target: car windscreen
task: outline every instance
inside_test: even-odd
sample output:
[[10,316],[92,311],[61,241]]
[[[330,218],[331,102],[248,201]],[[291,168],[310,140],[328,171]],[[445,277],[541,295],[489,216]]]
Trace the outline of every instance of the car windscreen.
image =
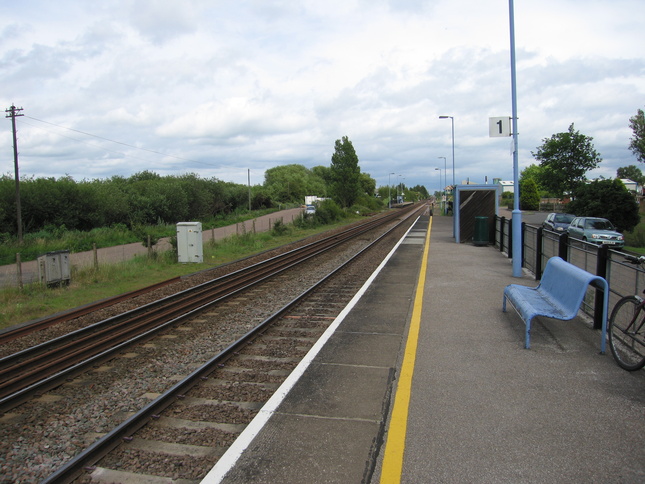
[[586,228],[601,230],[613,230],[614,228],[612,224],[609,221],[605,220],[590,220],[585,223]]
[[570,222],[574,219],[574,215],[562,214],[556,214],[554,218],[554,222],[559,223],[572,223]]

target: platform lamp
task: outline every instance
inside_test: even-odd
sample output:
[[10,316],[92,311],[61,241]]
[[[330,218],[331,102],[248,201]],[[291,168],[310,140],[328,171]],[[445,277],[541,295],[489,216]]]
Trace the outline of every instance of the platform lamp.
[[[437,167],[434,169],[440,171],[440,194],[443,192],[441,178],[441,168]],[[443,213],[443,195],[441,198],[441,205],[440,205],[442,213]],[[444,173],[444,180],[445,178],[445,171]]]
[[391,208],[391,175],[396,173],[393,172],[388,174],[388,208],[392,209]]
[[[444,180],[443,191],[445,197],[445,187],[447,184],[447,174],[446,157],[440,156],[439,159],[443,158],[444,160]],[[444,204],[444,209],[445,207],[445,202]]]

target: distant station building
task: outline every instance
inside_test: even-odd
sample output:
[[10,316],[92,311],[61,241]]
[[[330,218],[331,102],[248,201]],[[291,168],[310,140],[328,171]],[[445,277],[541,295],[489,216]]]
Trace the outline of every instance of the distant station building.
[[501,186],[501,192],[503,193],[507,192],[512,193],[514,193],[514,182],[512,181],[505,181],[498,178],[494,178],[496,179],[493,179],[493,184],[497,184]]

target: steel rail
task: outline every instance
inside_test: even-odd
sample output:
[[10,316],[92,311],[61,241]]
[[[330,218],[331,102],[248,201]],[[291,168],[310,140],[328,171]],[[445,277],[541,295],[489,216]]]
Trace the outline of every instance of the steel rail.
[[334,247],[398,216],[399,212],[351,228],[341,233],[307,245],[222,277],[207,282],[164,299],[92,325],[67,335],[4,358],[0,360],[0,388],[0,410],[6,410],[24,401],[32,395],[37,394],[55,386],[57,381],[81,373],[84,367],[107,359],[129,341],[139,341],[142,334],[149,338],[156,332],[166,328],[166,322],[176,320],[180,315],[203,309],[248,287]]
[[223,363],[260,334],[277,319],[340,271],[378,243],[407,220],[406,217],[349,259],[344,262],[322,279],[313,285],[230,345],[178,383],[102,437],[62,466],[55,472],[41,482],[41,484],[67,483],[71,482],[115,448],[124,440],[130,439],[134,433],[146,425],[149,421],[159,418],[159,414],[165,409],[180,399],[194,386],[200,381],[205,379]]

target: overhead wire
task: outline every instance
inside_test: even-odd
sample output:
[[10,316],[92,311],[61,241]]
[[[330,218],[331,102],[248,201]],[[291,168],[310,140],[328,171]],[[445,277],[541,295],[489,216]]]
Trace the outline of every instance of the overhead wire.
[[94,143],[90,143],[86,141],[76,138],[70,137],[52,130],[47,129],[24,121],[21,122],[24,124],[62,137],[85,144],[85,145],[98,148],[102,150],[124,156],[125,157],[137,159],[143,161],[149,162],[149,160],[132,155],[126,155],[122,152],[109,149]]
[[[180,157],[157,151],[139,147],[126,143],[114,140],[101,136],[89,133],[76,129],[63,126],[26,115],[24,117],[59,128],[74,132],[99,139],[128,147],[134,149],[180,160],[209,166],[216,166],[216,165]],[[121,154],[127,157],[135,158],[144,161],[150,161],[145,159],[108,149],[102,146],[86,142],[82,140],[64,135],[54,131],[48,130],[42,127],[27,123],[23,121],[23,123],[36,128],[76,141],[114,153]]]

